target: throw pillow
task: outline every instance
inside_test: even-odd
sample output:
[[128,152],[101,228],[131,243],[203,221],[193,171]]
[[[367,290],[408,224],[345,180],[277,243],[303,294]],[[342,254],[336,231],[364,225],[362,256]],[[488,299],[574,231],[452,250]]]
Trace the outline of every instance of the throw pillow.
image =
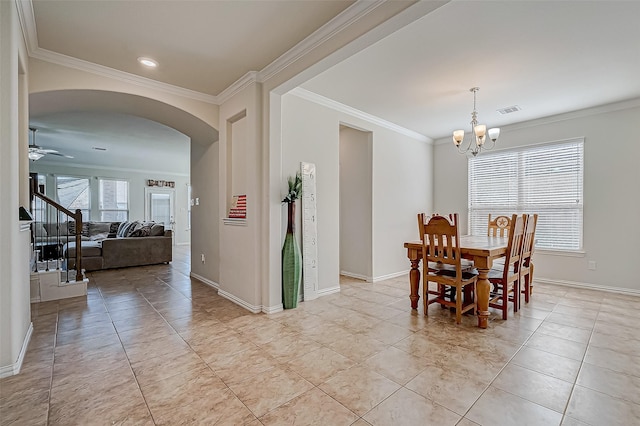
[[110,225],[109,231],[107,231],[111,234],[114,234],[118,232],[119,227],[121,223],[122,222],[111,222]]
[[131,237],[143,237],[150,236],[151,231],[151,227],[147,225],[142,224],[138,224],[135,228],[128,236]]
[[159,224],[155,223],[151,228],[151,231],[150,236],[164,236],[164,226],[163,224]]

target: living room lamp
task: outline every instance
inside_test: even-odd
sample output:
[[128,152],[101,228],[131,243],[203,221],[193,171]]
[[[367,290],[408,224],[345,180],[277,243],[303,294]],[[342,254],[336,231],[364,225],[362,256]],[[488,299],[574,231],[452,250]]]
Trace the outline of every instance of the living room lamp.
[[[464,140],[465,133],[464,130],[455,130],[453,133],[453,143],[461,154],[471,153],[474,157],[484,149],[489,150],[495,146],[495,143],[499,136],[500,132],[500,128],[491,128],[487,130],[487,126],[484,124],[478,124],[476,106],[476,94],[480,87],[474,87],[469,90],[473,93],[473,110],[471,114],[472,118],[471,123],[472,135],[467,144],[465,149],[459,148]],[[490,146],[485,145],[487,134],[492,142]]]

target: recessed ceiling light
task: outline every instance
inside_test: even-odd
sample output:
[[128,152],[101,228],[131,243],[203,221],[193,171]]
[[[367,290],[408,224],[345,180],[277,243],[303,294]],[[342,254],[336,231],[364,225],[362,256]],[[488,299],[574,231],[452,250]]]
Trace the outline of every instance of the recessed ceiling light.
[[154,60],[150,58],[144,57],[140,57],[136,59],[138,60],[138,62],[143,65],[150,68],[156,68],[158,65],[158,63]]

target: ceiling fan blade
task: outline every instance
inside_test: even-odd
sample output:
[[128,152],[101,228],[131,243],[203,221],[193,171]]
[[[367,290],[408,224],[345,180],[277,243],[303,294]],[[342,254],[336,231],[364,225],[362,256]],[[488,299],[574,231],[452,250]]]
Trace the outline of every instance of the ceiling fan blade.
[[62,154],[56,151],[57,152],[48,152],[47,154],[51,155],[64,157],[67,158],[74,158],[73,156],[69,156],[69,155]]
[[53,149],[51,149],[39,148],[39,151],[43,153],[50,154],[54,154],[58,153],[58,151]]

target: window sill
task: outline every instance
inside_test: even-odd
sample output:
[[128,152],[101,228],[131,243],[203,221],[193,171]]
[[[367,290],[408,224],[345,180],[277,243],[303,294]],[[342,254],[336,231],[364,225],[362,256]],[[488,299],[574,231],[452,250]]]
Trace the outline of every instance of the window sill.
[[534,253],[535,254],[555,256],[574,257],[578,258],[582,258],[586,257],[586,252],[581,250],[563,250],[541,249],[536,249]]

